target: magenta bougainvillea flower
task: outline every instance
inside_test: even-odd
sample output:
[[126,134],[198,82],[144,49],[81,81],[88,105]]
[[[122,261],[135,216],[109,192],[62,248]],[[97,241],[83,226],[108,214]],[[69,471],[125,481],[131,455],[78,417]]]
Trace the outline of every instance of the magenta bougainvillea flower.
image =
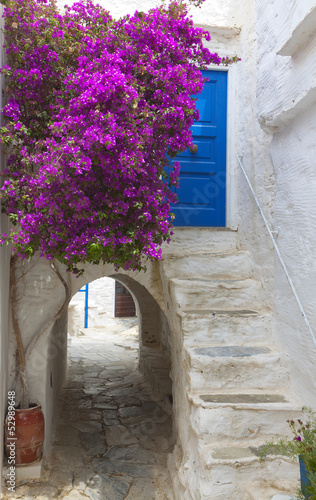
[[203,45],[203,39],[210,40],[208,32],[194,26],[183,1],[172,1],[169,5],[114,20],[107,11],[87,0],[59,12],[54,1],[40,0],[8,0],[4,13],[6,36],[7,65],[1,68],[6,77],[6,103],[3,110],[4,124],[1,130],[1,142],[8,146],[8,158],[2,190],[2,209],[10,218],[14,226],[10,233],[2,235],[1,243],[12,242],[14,253],[25,258],[38,251],[48,259],[57,258],[73,271],[78,272],[78,263],[112,262],[117,268],[140,269],[144,267],[144,258],[160,258],[160,244],[171,236],[170,204],[176,200],[171,187],[177,185],[180,166],[175,160],[170,168],[169,158],[173,158],[192,143],[190,127],[199,116],[192,96],[199,93],[204,85],[200,69],[211,63],[231,62],[209,52]]

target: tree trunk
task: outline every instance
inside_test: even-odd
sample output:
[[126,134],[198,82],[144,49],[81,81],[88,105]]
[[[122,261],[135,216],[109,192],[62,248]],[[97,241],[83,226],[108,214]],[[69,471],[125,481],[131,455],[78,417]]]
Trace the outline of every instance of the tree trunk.
[[59,311],[36,332],[26,349],[24,350],[21,333],[18,321],[17,308],[17,289],[16,264],[19,257],[16,256],[11,257],[10,272],[10,296],[12,315],[12,320],[14,332],[16,337],[19,362],[16,377],[20,376],[21,382],[21,408],[25,409],[29,407],[29,387],[26,368],[26,361],[30,355],[34,346],[41,336],[46,332],[48,328],[54,324],[56,320],[62,316],[68,306],[70,299],[70,290],[68,285],[59,271],[54,260],[49,265],[63,285],[65,290],[65,299]]
[[21,333],[18,321],[17,308],[17,290],[16,269],[16,265],[18,258],[17,256],[12,256],[10,264],[10,297],[13,329],[15,334],[17,345],[20,378],[21,380],[21,408],[25,409],[29,408],[29,387],[27,377],[25,356]]

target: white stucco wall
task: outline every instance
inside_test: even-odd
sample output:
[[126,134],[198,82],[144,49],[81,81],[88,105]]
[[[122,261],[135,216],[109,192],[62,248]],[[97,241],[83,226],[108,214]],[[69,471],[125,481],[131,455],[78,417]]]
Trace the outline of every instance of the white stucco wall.
[[[273,226],[278,232],[277,242],[313,330],[316,332],[316,309],[315,305],[316,269],[315,249],[316,241],[315,227],[316,223],[316,154],[315,150],[316,108],[315,92],[316,70],[315,62],[316,36],[308,28],[315,13],[316,4],[315,0],[301,2],[293,0],[285,3],[280,0],[257,0],[256,5],[256,26],[258,38],[258,77],[257,81],[258,119],[271,138],[271,145],[267,150],[272,160],[276,185],[273,215]],[[275,297],[275,333],[278,344],[286,351],[292,376],[293,387],[304,403],[316,407],[316,381],[314,375],[316,356],[316,349],[280,265],[276,259],[275,266],[274,293]],[[284,46],[284,52],[291,55],[280,56],[276,53]]]
[[[89,297],[88,301],[89,305],[88,314],[88,327],[104,326],[107,320],[114,317],[114,305],[115,281],[111,278],[101,278],[89,283]],[[84,328],[85,308],[85,298],[86,296],[84,292],[77,292],[70,302],[68,312],[68,330],[69,334],[75,336],[79,334],[80,330]]]

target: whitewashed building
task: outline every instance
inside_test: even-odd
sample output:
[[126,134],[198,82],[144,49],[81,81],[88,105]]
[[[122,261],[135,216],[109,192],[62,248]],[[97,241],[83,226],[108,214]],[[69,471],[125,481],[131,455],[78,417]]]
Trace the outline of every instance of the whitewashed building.
[[[316,301],[314,292],[316,285],[316,87],[316,0],[206,0],[201,9],[191,9],[195,23],[209,30],[212,36],[210,47],[224,56],[238,55],[242,61],[228,68],[210,68],[210,80],[221,93],[221,105],[213,116],[221,122],[221,147],[209,141],[211,134],[195,137],[199,152],[183,155],[188,173],[197,157],[210,164],[221,162],[216,190],[207,178],[206,184],[191,185],[190,203],[184,195],[176,215],[178,223],[172,242],[164,247],[163,260],[149,266],[147,273],[115,272],[111,266],[88,266],[84,276],[70,283],[72,296],[85,284],[103,276],[116,278],[130,290],[136,302],[140,332],[140,367],[150,380],[161,379],[168,385],[169,365],[172,383],[175,448],[169,460],[175,500],[271,500],[277,495],[293,493],[298,476],[298,465],[276,458],[260,463],[255,449],[277,433],[286,432],[286,419],[297,416],[303,404],[316,408]],[[66,366],[65,343],[67,332],[66,314],[37,342],[28,359],[32,398],[42,404],[46,420],[46,454],[49,455],[51,428],[56,404]],[[53,316],[62,302],[64,290],[54,279],[46,262],[38,261],[21,283],[20,319],[26,344],[49,316]],[[6,390],[13,382],[15,345],[11,338],[9,365],[7,370],[8,294],[8,254],[1,248],[1,415],[5,412]],[[113,17],[157,5],[154,1],[123,1],[109,5]],[[218,201],[221,213],[216,223],[200,223],[204,207],[211,213]],[[206,127],[213,127],[211,115],[203,121]],[[208,109],[208,94],[199,101]]]

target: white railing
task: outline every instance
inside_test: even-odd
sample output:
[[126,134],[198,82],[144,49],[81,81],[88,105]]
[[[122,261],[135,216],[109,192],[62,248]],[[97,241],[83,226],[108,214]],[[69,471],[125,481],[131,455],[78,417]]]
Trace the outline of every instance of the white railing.
[[237,160],[247,182],[263,220],[276,252],[278,256],[280,262],[290,286],[307,327],[312,338],[313,342],[316,348],[316,339],[306,314],[289,273],[283,258],[281,254],[272,232],[270,228],[267,220],[261,207],[255,192],[239,156],[236,155]]

